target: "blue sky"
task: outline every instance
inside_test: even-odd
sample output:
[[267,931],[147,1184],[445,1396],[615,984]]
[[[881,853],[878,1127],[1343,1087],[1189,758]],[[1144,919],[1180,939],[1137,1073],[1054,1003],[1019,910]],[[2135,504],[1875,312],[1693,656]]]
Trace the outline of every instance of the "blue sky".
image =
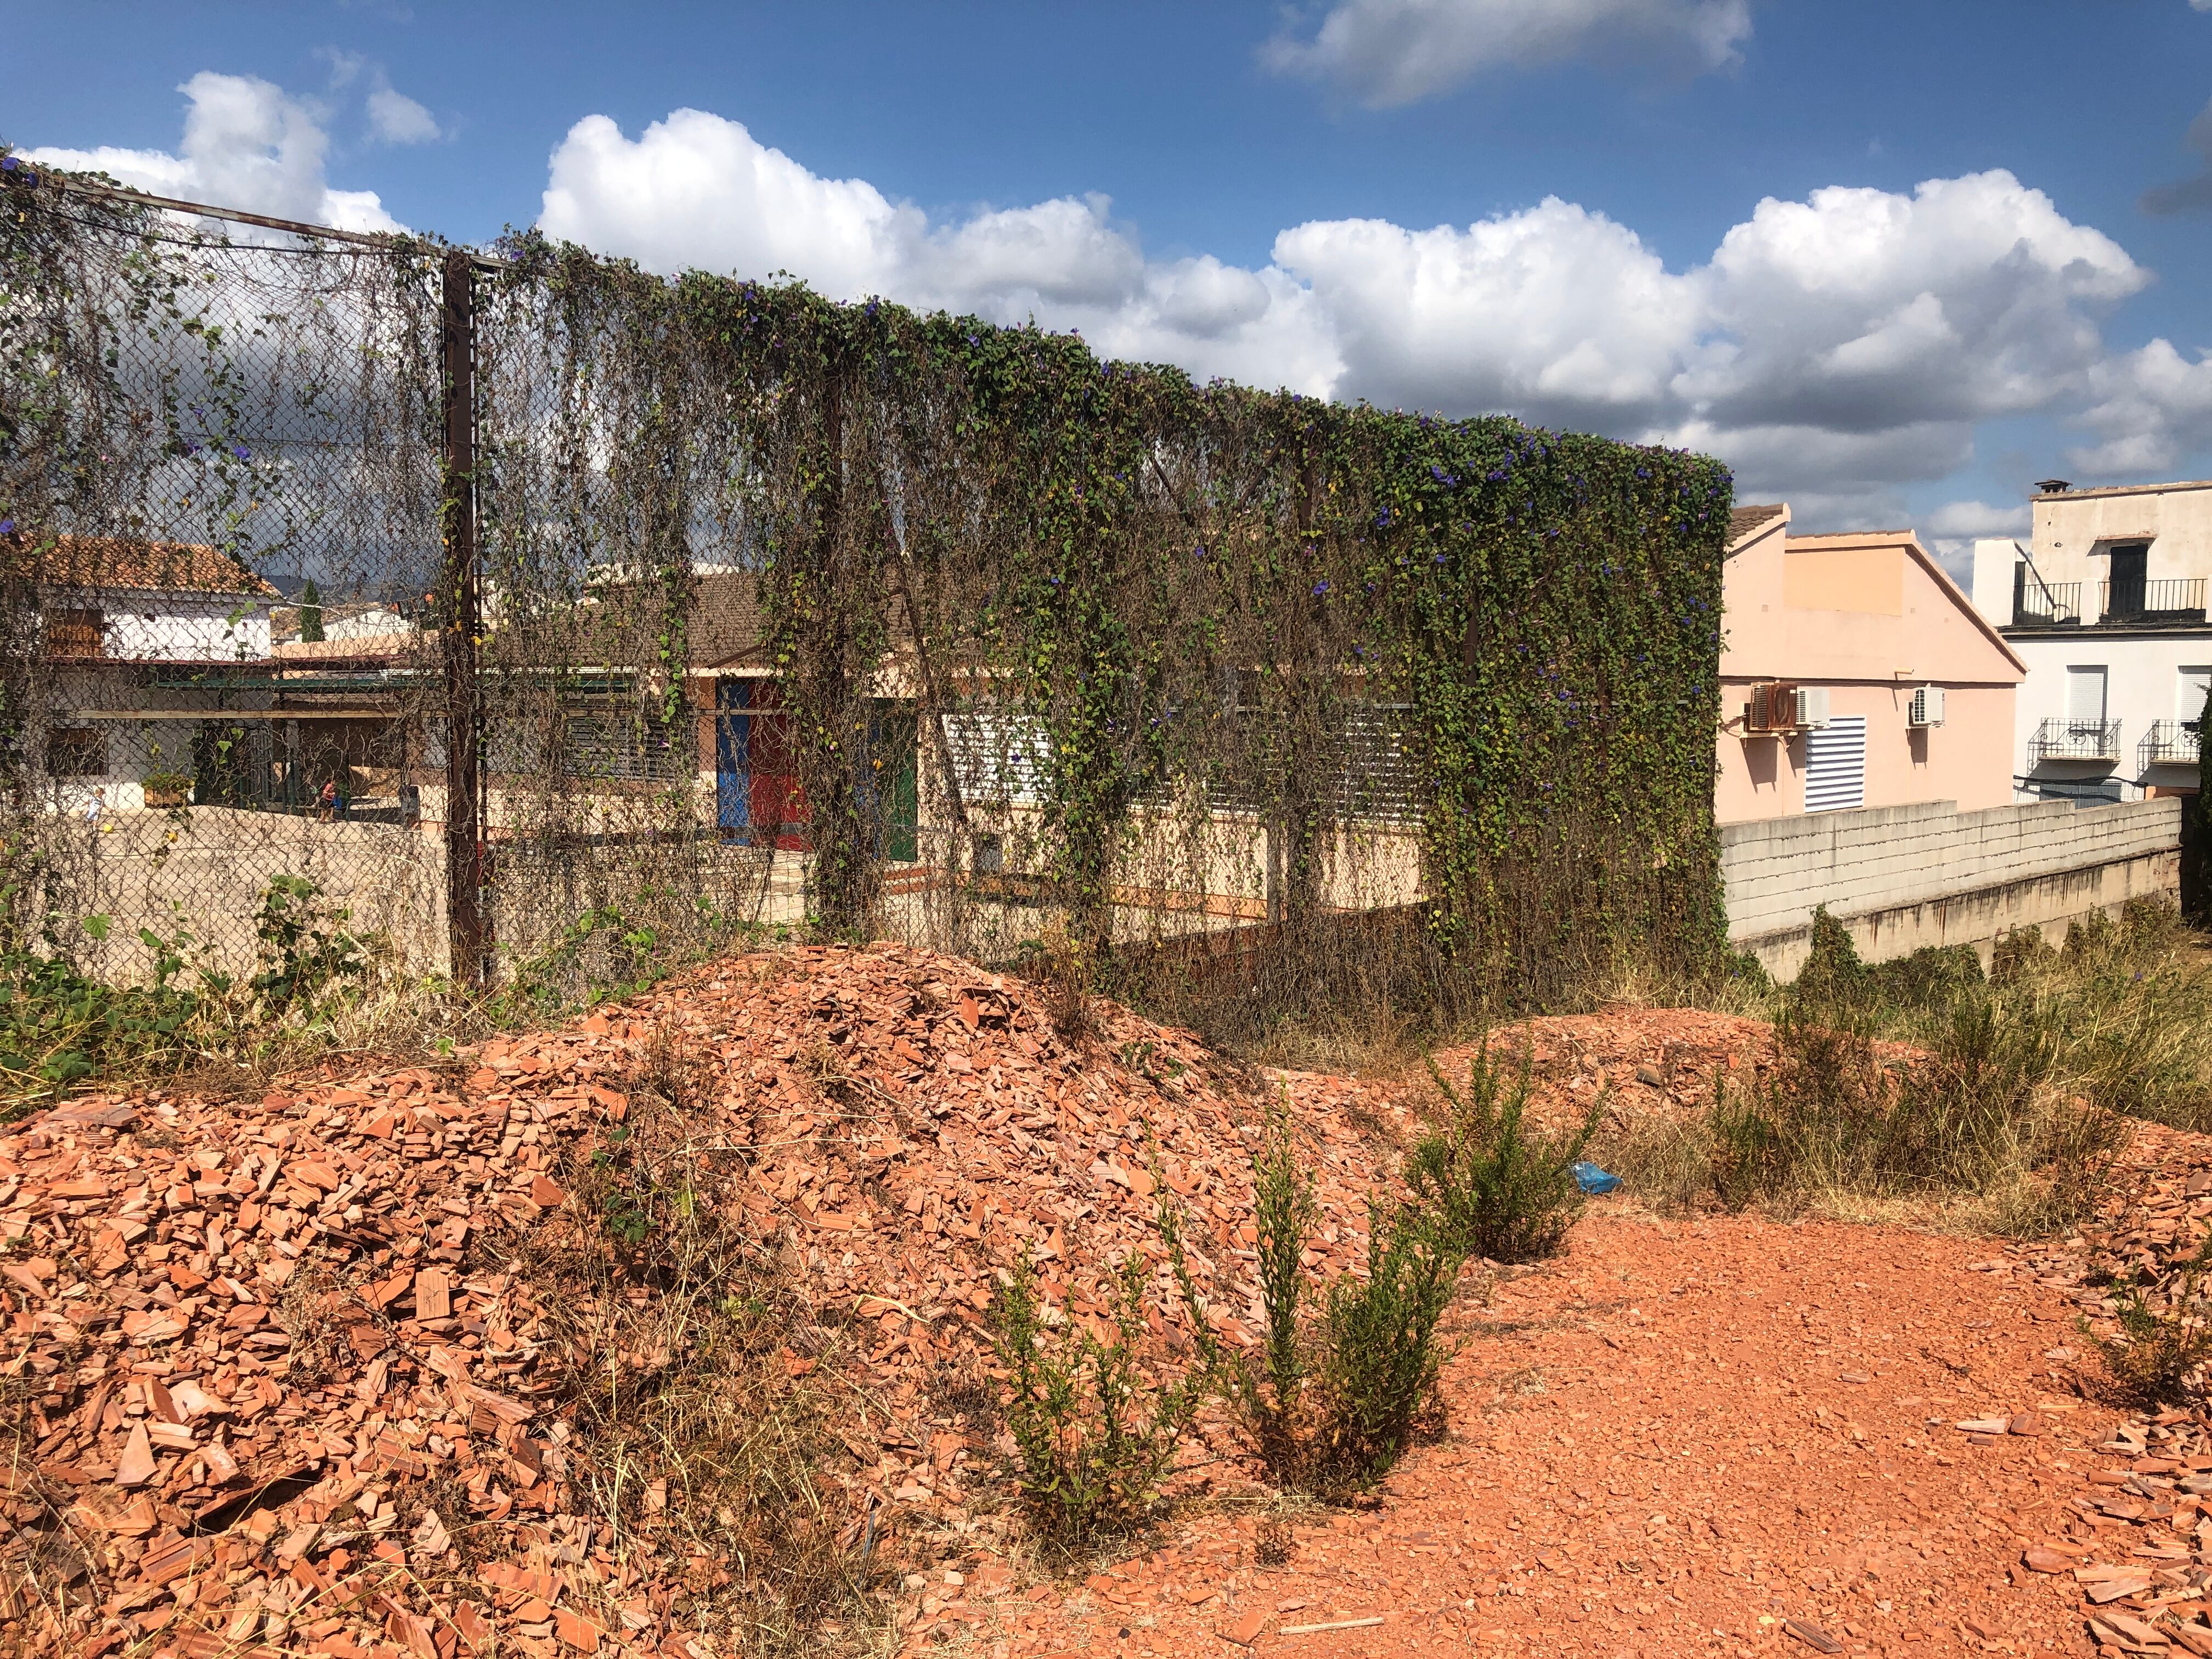
[[2212,224],[2212,0],[1327,0],[1316,4],[503,5],[79,2],[14,17],[0,138],[174,193],[356,224],[400,223],[471,241],[532,222],[660,268],[790,269],[824,287],[1079,329],[1099,348],[1257,382],[1465,413],[1485,410],[1711,449],[1735,464],[1747,495],[1788,495],[1808,529],[1914,522],[1955,557],[1967,536],[2016,530],[2029,482],[2212,475],[2212,320],[2204,279]]

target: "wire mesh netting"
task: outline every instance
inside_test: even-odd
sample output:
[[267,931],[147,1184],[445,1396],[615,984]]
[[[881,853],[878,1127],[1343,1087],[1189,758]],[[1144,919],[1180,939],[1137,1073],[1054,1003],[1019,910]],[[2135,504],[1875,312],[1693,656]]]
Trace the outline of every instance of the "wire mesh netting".
[[341,238],[191,214],[18,167],[7,178],[0,396],[12,867],[18,923],[100,978],[268,972],[271,937],[340,927],[389,975],[602,981],[779,929],[906,939],[1208,1009],[1280,1010],[1335,995],[1432,1001],[1507,977],[1540,998],[1626,945],[1689,961],[1719,937],[1709,797],[1725,472],[1700,459],[1535,432],[1509,421],[1419,422],[1100,362],[1073,339],[699,275],[672,282],[526,236],[480,257],[420,240]]

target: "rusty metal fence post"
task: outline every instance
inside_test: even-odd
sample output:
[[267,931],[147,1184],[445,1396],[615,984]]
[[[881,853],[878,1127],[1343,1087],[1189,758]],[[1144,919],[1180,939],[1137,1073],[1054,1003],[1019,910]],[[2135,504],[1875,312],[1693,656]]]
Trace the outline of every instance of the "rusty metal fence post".
[[477,551],[474,259],[463,250],[449,252],[444,263],[441,317],[444,374],[444,444],[441,510],[444,560],[440,604],[447,720],[445,863],[451,970],[456,984],[473,988],[485,982],[489,944],[484,902],[486,841],[482,767],[482,698],[477,672],[481,629]]

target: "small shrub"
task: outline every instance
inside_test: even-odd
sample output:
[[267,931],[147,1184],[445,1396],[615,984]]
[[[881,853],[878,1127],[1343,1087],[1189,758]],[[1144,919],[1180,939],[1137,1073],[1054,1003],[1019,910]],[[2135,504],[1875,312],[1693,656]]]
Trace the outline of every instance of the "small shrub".
[[1987,981],[2001,989],[2018,985],[2039,969],[2057,960],[2057,952],[2045,938],[2039,927],[2021,926],[2009,930],[1999,938],[1993,947]]
[[1847,928],[1821,905],[1814,913],[1808,957],[1790,988],[1790,1000],[1797,1005],[1820,1008],[1831,1020],[1865,1008],[1873,1000],[1877,988]]
[[1262,1375],[1255,1376],[1247,1364],[1231,1370],[1232,1386],[1259,1450],[1277,1479],[1295,1482],[1303,1452],[1298,1431],[1306,1372],[1306,1341],[1301,1313],[1308,1286],[1302,1259],[1316,1218],[1314,1175],[1299,1163],[1286,1094],[1272,1096],[1263,1120],[1261,1144],[1254,1157],[1255,1208],[1260,1287],[1264,1318]]
[[344,930],[350,909],[332,905],[311,878],[280,873],[270,879],[256,913],[258,971],[248,985],[263,1015],[276,1018],[296,1009],[312,1017],[343,987],[358,983],[367,973],[368,959],[363,944]]
[[1366,1277],[1342,1276],[1328,1285],[1322,1303],[1320,1352],[1312,1386],[1321,1402],[1319,1442],[1310,1464],[1322,1487],[1365,1486],[1388,1471],[1405,1448],[1418,1418],[1433,1401],[1443,1356],[1437,1333],[1465,1258],[1448,1244],[1436,1219],[1409,1205],[1389,1208],[1371,1202]]
[[1108,1335],[1103,1340],[1085,1321],[1066,1316],[1056,1329],[1036,1290],[1034,1267],[1026,1250],[994,1301],[989,1321],[994,1346],[1010,1378],[1004,1418],[1015,1443],[1019,1488],[1048,1532],[1068,1542],[1133,1526],[1148,1516],[1180,1441],[1210,1388],[1210,1371],[1201,1365],[1158,1385],[1147,1381],[1139,1358],[1146,1328],[1144,1303],[1149,1272],[1138,1255],[1127,1256],[1115,1275]]
[[1288,1488],[1332,1494],[1367,1486],[1385,1473],[1401,1452],[1419,1415],[1431,1404],[1442,1358],[1437,1332],[1465,1258],[1432,1210],[1421,1205],[1370,1206],[1367,1273],[1342,1276],[1316,1291],[1301,1263],[1317,1217],[1313,1176],[1299,1158],[1287,1102],[1279,1097],[1268,1108],[1254,1162],[1260,1286],[1265,1327],[1258,1361],[1239,1354],[1217,1361],[1249,1436],[1278,1480]]
[[[91,978],[76,969],[59,945],[57,919],[50,918],[39,949],[15,948],[0,955],[0,1101],[15,1099],[17,1109],[0,1113],[0,1121],[18,1115],[39,1097],[113,1067],[177,1061],[191,1052],[210,1012],[204,998],[177,984],[191,940],[181,929],[168,939],[142,928],[138,939],[155,956],[155,978],[149,986],[117,987]],[[82,928],[95,942],[108,937],[109,917],[85,917]]]
[[2174,1271],[2163,1285],[2138,1273],[2117,1280],[2119,1335],[2112,1339],[2095,1334],[2084,1319],[2076,1322],[2099,1352],[2112,1393],[2124,1403],[2154,1408],[2184,1402],[2202,1392],[2201,1370],[2212,1357],[2212,1323],[2198,1297],[2199,1285],[2212,1259],[2212,1237]]
[[2059,1085],[2059,1036],[2039,1012],[1976,984],[1954,992],[1921,1025],[1926,1051],[1908,1057],[1885,1058],[1863,1032],[1818,1024],[1798,1007],[1787,1008],[1776,1030],[1776,1063],[1768,1075],[1740,1084],[1717,1074],[1714,1098],[1700,1123],[1714,1200],[1732,1211],[1756,1203],[1793,1204],[1812,1196],[1979,1198],[1988,1205],[1984,1223],[2021,1233],[2067,1224],[2089,1210],[2126,1135],[2120,1115]]
[[1294,1551],[1295,1537],[1292,1528],[1280,1518],[1270,1517],[1261,1522],[1255,1532],[1254,1547],[1255,1564],[1261,1567],[1273,1568],[1287,1565]]
[[1788,1181],[1787,1155],[1782,1133],[1759,1089],[1735,1091],[1717,1077],[1714,1103],[1705,1114],[1705,1127],[1709,1137],[1708,1170],[1715,1197],[1724,1209],[1737,1212],[1784,1188]]
[[1533,1261],[1556,1250],[1586,1201],[1571,1166],[1582,1158],[1602,1115],[1604,1100],[1595,1102],[1577,1130],[1557,1137],[1536,1130],[1526,1121],[1532,1079],[1532,1059],[1525,1050],[1516,1075],[1510,1083],[1492,1058],[1486,1038],[1473,1054],[1464,1094],[1454,1089],[1431,1058],[1428,1067],[1449,1108],[1438,1131],[1419,1141],[1405,1162],[1405,1178],[1415,1200],[1436,1218],[1441,1248],[1462,1258],[1480,1256],[1506,1263]]
[[1888,1000],[1910,1006],[1934,1006],[1986,981],[1978,955],[1971,945],[1923,946],[1907,956],[1874,965],[1869,971],[1877,993]]

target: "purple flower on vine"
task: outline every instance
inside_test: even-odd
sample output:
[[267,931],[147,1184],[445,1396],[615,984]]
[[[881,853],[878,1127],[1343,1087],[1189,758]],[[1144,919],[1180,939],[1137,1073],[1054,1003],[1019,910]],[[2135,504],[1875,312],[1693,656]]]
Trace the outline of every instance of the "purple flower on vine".
[[1325,579],[1317,581],[1313,585],[1312,594],[1316,597],[1324,596],[1329,590],[1330,583]]
[[20,158],[11,155],[0,161],[0,170],[11,172],[18,169],[21,165]]
[[15,521],[12,517],[3,520],[0,520],[0,535],[5,535],[13,533],[15,528]]
[[235,459],[243,461],[251,459],[251,453],[244,446],[233,446],[232,453]]

